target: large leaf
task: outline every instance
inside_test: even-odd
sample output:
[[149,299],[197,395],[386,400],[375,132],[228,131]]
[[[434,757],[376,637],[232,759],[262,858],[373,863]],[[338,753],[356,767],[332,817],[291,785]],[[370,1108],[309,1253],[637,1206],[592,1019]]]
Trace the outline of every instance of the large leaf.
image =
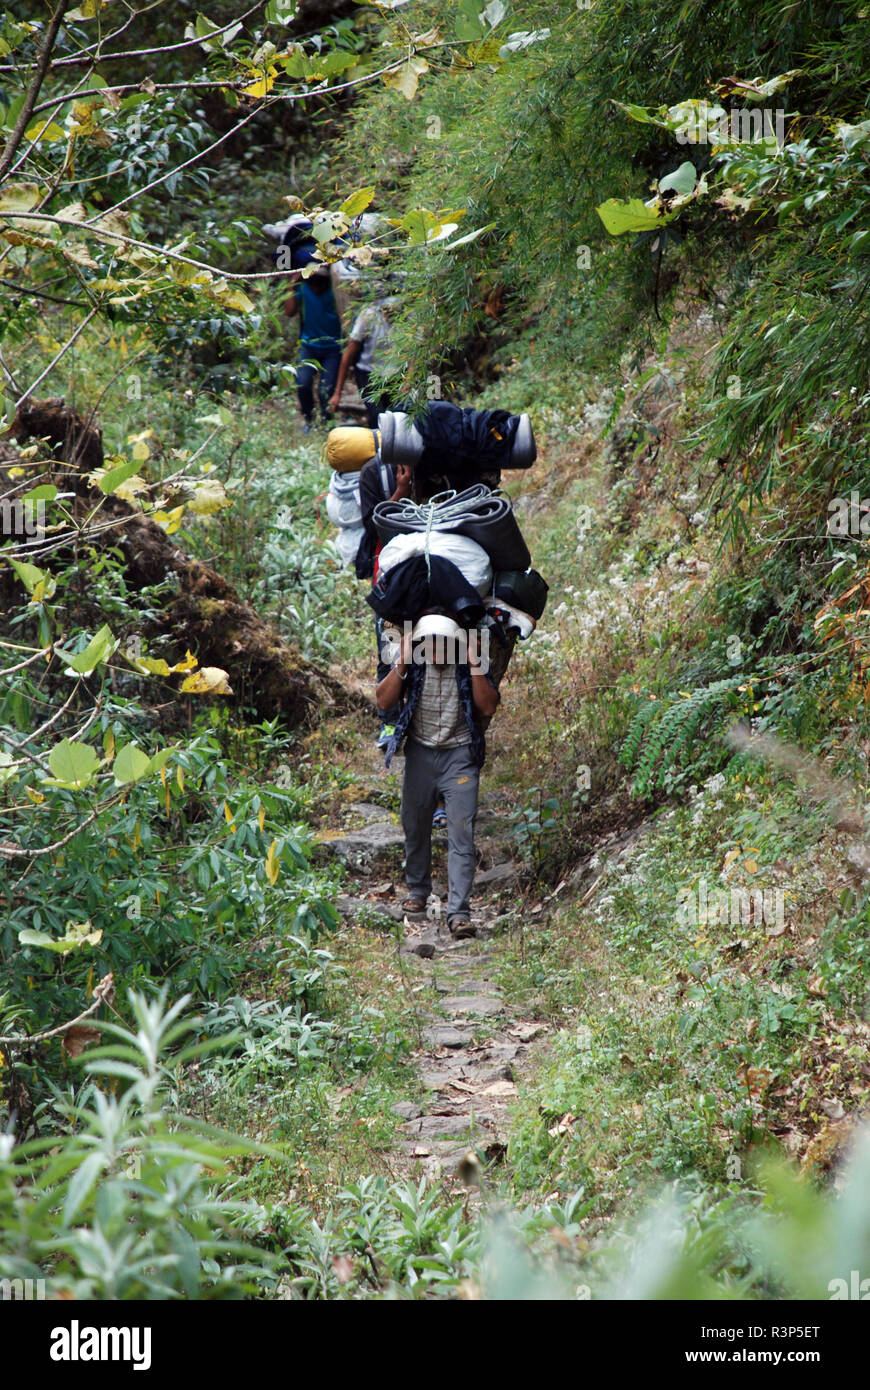
[[80,654],[74,654],[56,647],[55,652],[66,664],[66,675],[89,675],[114,652],[118,644],[107,625],[103,625]]
[[89,920],[82,923],[68,923],[65,935],[60,938],[55,938],[44,932],[24,928],[18,934],[19,944],[38,946],[60,954],[65,954],[84,947],[98,945],[102,938],[102,929],[93,929]]
[[672,220],[676,213],[663,214],[655,208],[647,206],[642,200],[636,198],[626,201],[610,199],[598,206],[596,210],[607,231],[613,235],[622,235],[628,233],[639,233],[657,228]]
[[49,755],[49,768],[54,776],[43,779],[44,785],[51,785],[71,789],[81,789],[89,785],[99,766],[98,754],[92,746],[69,739],[65,739],[53,747]]
[[104,472],[98,470],[92,477],[102,492],[107,495],[114,493],[120,485],[137,473],[141,466],[141,461],[136,459],[126,460]]
[[223,483],[216,479],[206,479],[193,485],[192,494],[187,500],[187,504],[191,511],[196,514],[207,515],[232,505],[232,500],[226,493]]
[[660,194],[671,191],[679,195],[689,195],[695,190],[697,176],[695,168],[691,161],[686,161],[674,171],[661,179],[658,186]]
[[56,589],[56,583],[49,573],[27,562],[17,561],[10,558],[10,563],[34,602],[41,602],[53,595]]
[[372,202],[375,192],[375,185],[357,190],[342,203],[340,210],[347,220],[352,220],[364,211]]
[[180,688],[183,693],[233,694],[232,690],[229,684],[227,673],[220,668],[208,667],[203,667],[183,680]]
[[112,771],[116,784],[122,785],[138,781],[150,771],[150,761],[149,755],[131,741],[119,751],[113,763]]

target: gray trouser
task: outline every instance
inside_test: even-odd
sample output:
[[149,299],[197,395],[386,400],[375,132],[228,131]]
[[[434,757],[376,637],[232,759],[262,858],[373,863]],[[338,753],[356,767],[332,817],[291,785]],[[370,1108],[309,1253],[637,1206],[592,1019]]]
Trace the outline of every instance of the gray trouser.
[[405,743],[405,764],[401,813],[406,855],[405,871],[410,894],[425,901],[431,892],[431,851],[432,819],[439,796],[443,796],[446,810],[448,845],[448,919],[456,915],[467,916],[476,863],[474,844],[474,830],[478,798],[479,772],[468,745],[453,747],[430,747],[409,739]]

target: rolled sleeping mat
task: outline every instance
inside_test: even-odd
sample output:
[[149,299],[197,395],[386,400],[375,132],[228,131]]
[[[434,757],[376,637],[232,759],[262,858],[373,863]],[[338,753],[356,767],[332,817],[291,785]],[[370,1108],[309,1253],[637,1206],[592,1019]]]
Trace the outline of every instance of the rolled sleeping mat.
[[512,443],[508,460],[500,465],[502,469],[527,469],[533,464],[537,456],[537,450],[529,415],[525,413],[520,415],[517,430]]
[[437,498],[426,504],[417,504],[407,500],[379,503],[374,509],[373,520],[382,542],[386,543],[396,535],[419,531],[452,531],[475,540],[487,553],[495,571],[525,571],[531,564],[531,557],[508,498],[493,492],[483,484],[478,484],[440,502]]
[[392,466],[405,465],[414,466],[421,458],[424,448],[424,440],[407,412],[389,411],[379,415],[378,424],[381,440],[381,454],[383,461]]
[[378,432],[364,427],[348,426],[332,428],[327,436],[324,452],[326,460],[330,467],[339,473],[356,472],[360,471],[364,464],[375,455],[380,445],[380,436]]
[[549,585],[538,572],[530,568],[523,570],[497,571],[494,578],[493,595],[504,604],[538,621],[545,610]]

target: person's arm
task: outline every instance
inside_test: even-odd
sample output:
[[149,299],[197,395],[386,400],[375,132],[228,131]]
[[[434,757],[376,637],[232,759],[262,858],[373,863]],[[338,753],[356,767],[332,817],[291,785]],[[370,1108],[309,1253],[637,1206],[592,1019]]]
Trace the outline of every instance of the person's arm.
[[472,700],[480,715],[487,716],[493,715],[500,701],[500,696],[498,691],[485,674],[471,667]]
[[337,409],[344,384],[350,368],[357,360],[362,350],[363,343],[351,337],[348,341],[341,358],[339,365],[335,388],[329,402],[329,409],[334,413]]
[[300,313],[300,304],[301,296],[298,287],[294,286],[284,303],[285,312],[288,316],[293,317]]
[[397,501],[409,496],[412,477],[412,472],[411,465],[405,464],[399,464],[397,467],[397,477],[396,486],[389,500],[393,502]]
[[403,639],[401,657],[393,666],[388,674],[378,683],[375,693],[376,704],[379,710],[389,710],[400,702],[406,674],[411,661],[411,637],[408,633]]
[[473,632],[469,635],[468,650],[468,657],[471,676],[472,698],[476,709],[482,716],[492,716],[500,701],[499,691],[482,668],[479,635]]

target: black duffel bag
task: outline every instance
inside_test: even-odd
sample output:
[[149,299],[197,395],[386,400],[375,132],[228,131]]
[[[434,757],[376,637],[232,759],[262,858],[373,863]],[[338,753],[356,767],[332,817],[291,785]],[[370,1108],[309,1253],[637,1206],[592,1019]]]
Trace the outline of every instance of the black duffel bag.
[[496,598],[528,615],[536,621],[540,619],[545,609],[549,585],[538,572],[530,568],[525,570],[516,569],[508,571],[499,571],[494,575],[493,593]]

